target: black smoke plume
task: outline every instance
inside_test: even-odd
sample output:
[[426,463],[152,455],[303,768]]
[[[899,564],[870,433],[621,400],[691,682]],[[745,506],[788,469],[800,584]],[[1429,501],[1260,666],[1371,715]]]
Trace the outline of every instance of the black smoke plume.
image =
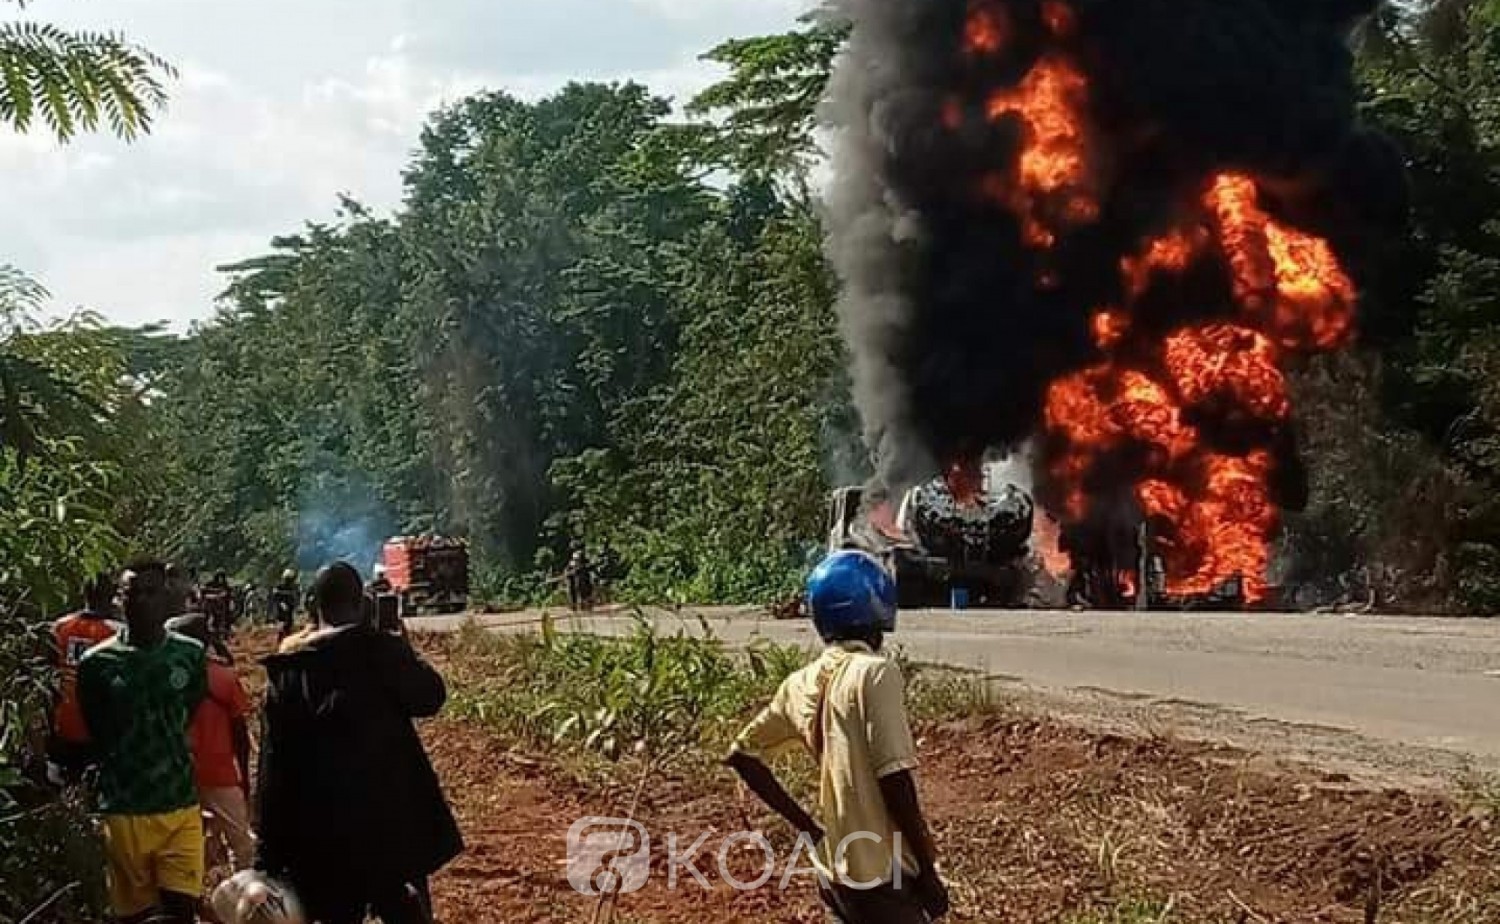
[[[1277,217],[1331,239],[1357,278],[1362,237],[1405,214],[1399,158],[1384,140],[1358,124],[1347,34],[1374,5],[1373,0],[1070,0],[1073,24],[1064,36],[1049,28],[1042,0],[832,0],[832,14],[853,24],[850,43],[836,70],[826,114],[836,133],[828,251],[844,284],[839,317],[853,356],[856,400],[881,481],[894,492],[922,481],[957,460],[973,460],[988,449],[1013,449],[1037,433],[1048,383],[1101,359],[1089,329],[1093,310],[1120,299],[1119,258],[1156,233],[1214,172],[1231,169],[1255,176]],[[1017,126],[985,117],[985,102],[995,91],[1016,86],[1043,55],[1060,47],[1087,76],[1100,208],[1097,219],[1064,232],[1045,255],[1025,245],[1017,215],[974,194],[978,177],[1012,168],[1022,146]],[[1211,268],[1185,277],[1170,298],[1143,300],[1136,324],[1165,333],[1186,323],[1233,313],[1229,279]],[[1302,479],[1290,433],[1237,434],[1229,420],[1204,428],[1211,438],[1268,445],[1278,454],[1278,502],[1296,507]],[[979,57],[963,53],[965,23],[976,4],[999,8],[1006,26],[1002,52]]]

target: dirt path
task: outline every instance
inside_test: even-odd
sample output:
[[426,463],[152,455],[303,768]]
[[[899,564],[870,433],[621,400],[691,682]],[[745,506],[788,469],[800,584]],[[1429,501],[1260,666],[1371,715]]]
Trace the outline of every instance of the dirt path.
[[[1418,924],[1492,924],[1500,919],[1500,828],[1493,808],[1401,792],[1358,790],[1341,777],[1266,763],[1244,752],[1174,741],[1103,736],[1022,716],[996,716],[926,728],[921,742],[925,793],[959,898],[955,921],[1073,922],[1089,911],[1105,912],[1137,898],[1172,907],[1171,921],[1361,924],[1370,901],[1379,905],[1378,921]],[[438,767],[462,820],[470,850],[435,883],[443,921],[472,923],[590,921],[595,902],[574,892],[566,880],[565,835],[572,822],[586,815],[619,815],[630,800],[629,787],[589,790],[542,763],[518,756],[475,725],[444,720],[426,729]],[[621,898],[618,921],[642,922],[819,921],[816,899],[805,881],[779,891],[781,873],[759,892],[738,892],[728,887],[712,870],[724,834],[749,826],[765,829],[785,856],[792,847],[779,824],[743,805],[723,780],[697,784],[661,781],[648,789],[637,816],[653,832],[674,831],[687,841],[712,830],[701,864],[712,888],[685,881],[669,891],[664,846],[653,842],[652,878],[642,891]]]

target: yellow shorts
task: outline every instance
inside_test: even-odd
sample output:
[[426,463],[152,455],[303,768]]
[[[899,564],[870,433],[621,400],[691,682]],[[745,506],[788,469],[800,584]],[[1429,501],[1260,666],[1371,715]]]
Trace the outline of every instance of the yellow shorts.
[[204,837],[200,807],[194,806],[171,813],[142,816],[105,816],[103,820],[107,858],[107,875],[112,912],[121,917],[137,915],[158,904],[163,891],[197,897],[202,894],[204,875]]

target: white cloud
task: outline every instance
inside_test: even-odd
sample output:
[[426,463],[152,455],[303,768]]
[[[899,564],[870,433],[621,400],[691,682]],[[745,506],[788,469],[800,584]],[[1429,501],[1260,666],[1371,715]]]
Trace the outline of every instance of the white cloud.
[[73,27],[119,29],[177,62],[181,75],[154,133],[131,146],[105,136],[86,138],[62,149],[45,136],[0,134],[0,259],[39,275],[52,291],[58,314],[82,304],[130,324],[167,318],[181,328],[208,315],[223,284],[213,267],[260,252],[273,235],[296,230],[304,221],[329,219],[341,191],[382,209],[400,202],[400,175],[427,112],[481,88],[496,87],[533,100],[574,79],[635,79],[682,102],[718,73],[696,57],[723,38],[789,28],[809,0],[267,0],[252,5],[219,0],[54,0],[25,14]]

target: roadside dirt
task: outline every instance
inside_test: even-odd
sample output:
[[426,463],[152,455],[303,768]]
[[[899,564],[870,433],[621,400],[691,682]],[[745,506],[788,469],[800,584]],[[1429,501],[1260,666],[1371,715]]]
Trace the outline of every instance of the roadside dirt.
[[[1140,740],[1092,735],[1042,720],[993,716],[925,728],[923,786],[958,901],[955,921],[1070,922],[1136,898],[1172,905],[1169,921],[1337,924],[1375,922],[1500,922],[1500,830],[1493,810],[1432,796],[1351,788],[1343,778],[1285,766],[1269,773],[1249,754],[1164,739]],[[443,919],[452,922],[590,921],[596,901],[578,896],[567,883],[563,847],[568,826],[585,815],[623,815],[631,799],[629,788],[591,791],[508,749],[473,725],[443,720],[425,729],[436,762],[469,838],[469,852],[435,883]],[[770,884],[755,892],[734,892],[713,871],[723,834],[746,827],[765,830],[785,857],[793,846],[779,824],[739,800],[729,785],[661,781],[649,787],[635,816],[653,832],[676,831],[686,845],[701,832],[718,831],[699,855],[710,889],[683,877],[676,892],[666,888],[666,852],[654,845],[652,878],[643,891],[620,898],[619,920],[646,922],[821,921],[814,892],[803,880],[780,892],[781,866]]]
[[[922,727],[922,786],[957,899],[954,920],[1035,924],[1164,920],[1192,924],[1498,924],[1500,905],[1500,798],[1373,787],[1339,773],[1279,762],[1248,751],[1161,736],[1117,734],[1011,710]],[[468,841],[468,851],[433,883],[440,919],[455,924],[603,921],[595,899],[578,895],[566,880],[565,839],[570,825],[583,816],[621,816],[629,810],[635,790],[632,779],[613,785],[582,783],[540,755],[522,753],[477,724],[442,718],[422,730]],[[642,790],[636,816],[653,834],[651,879],[643,890],[620,898],[614,921],[688,924],[751,921],[810,922],[823,920],[811,882],[803,875],[778,888],[793,845],[787,831],[723,777],[691,781],[652,777]],[[735,891],[714,871],[725,834],[747,828],[765,830],[782,857],[770,884],[751,892]],[[678,834],[680,851],[704,832],[714,832],[697,856],[707,887],[680,872],[676,890],[668,889],[665,831]],[[728,854],[730,871],[749,880],[765,861],[735,849]],[[1109,918],[1111,911],[1133,900],[1156,905],[1152,917]],[[441,642],[425,646],[441,662]],[[258,671],[241,661],[252,684]]]

